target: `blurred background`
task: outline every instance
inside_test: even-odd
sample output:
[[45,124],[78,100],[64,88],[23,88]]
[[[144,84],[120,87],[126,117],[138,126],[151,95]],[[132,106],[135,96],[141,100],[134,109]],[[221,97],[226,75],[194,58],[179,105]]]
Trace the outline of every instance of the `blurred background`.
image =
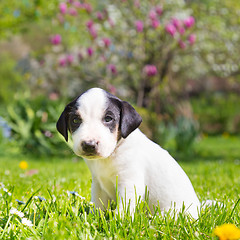
[[82,92],[91,87],[101,87],[134,105],[144,120],[141,129],[153,140],[169,150],[187,156],[195,153],[195,145],[203,139],[218,136],[226,138],[240,134],[240,27],[240,1],[232,0],[158,0],[123,0],[119,1],[95,0],[90,1],[68,0],[64,1],[54,0],[9,0],[0,2],[0,155],[8,153],[46,155],[69,155],[71,152],[61,136],[56,132],[55,124],[66,104]]

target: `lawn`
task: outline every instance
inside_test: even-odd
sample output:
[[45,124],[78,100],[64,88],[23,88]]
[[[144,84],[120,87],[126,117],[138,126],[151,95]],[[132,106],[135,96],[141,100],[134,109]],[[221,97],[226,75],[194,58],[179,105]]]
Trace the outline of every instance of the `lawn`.
[[[198,220],[194,220],[182,213],[177,217],[167,214],[163,216],[159,215],[156,208],[156,213],[150,214],[145,207],[145,203],[139,203],[133,219],[128,213],[122,218],[113,211],[109,210],[102,212],[90,211],[93,207],[90,202],[91,176],[84,162],[73,155],[67,159],[56,157],[52,158],[34,157],[12,154],[8,156],[3,154],[0,158],[0,239],[121,239],[217,239],[213,234],[215,227],[226,223],[232,223],[238,227],[240,222],[240,148],[240,138],[236,137],[222,136],[224,137],[205,137],[196,144],[196,155],[190,159],[179,162],[190,178],[198,195],[201,200],[213,199],[222,203],[204,208]],[[27,169],[21,169],[19,165],[21,161],[26,161],[28,165]],[[24,216],[18,212],[13,209],[23,212]]]

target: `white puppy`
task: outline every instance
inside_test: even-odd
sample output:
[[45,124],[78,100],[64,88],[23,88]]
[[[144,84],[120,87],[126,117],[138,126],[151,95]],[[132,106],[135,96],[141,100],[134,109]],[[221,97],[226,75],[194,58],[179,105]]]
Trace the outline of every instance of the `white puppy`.
[[[72,102],[66,106],[57,123],[57,130],[64,136],[66,141],[68,141],[68,131],[71,131],[73,142],[73,149],[76,154],[83,157],[91,172],[92,176],[92,186],[91,201],[95,203],[95,206],[103,209],[103,205],[108,207],[108,201],[116,200],[116,189],[118,189],[118,196],[130,204],[130,211],[134,211],[136,195],[144,200],[147,196],[150,209],[153,210],[153,206],[159,205],[163,212],[175,207],[175,211],[180,211],[184,204],[187,212],[191,214],[193,218],[198,218],[198,210],[200,203],[189,179],[185,173],[175,160],[170,156],[168,152],[147,138],[138,128],[142,120],[140,116],[130,104],[122,100],[99,88],[94,88],[85,92]],[[120,201],[120,210],[123,209],[122,201]],[[118,186],[116,186],[116,178],[118,178]],[[145,195],[147,186],[148,196]]]

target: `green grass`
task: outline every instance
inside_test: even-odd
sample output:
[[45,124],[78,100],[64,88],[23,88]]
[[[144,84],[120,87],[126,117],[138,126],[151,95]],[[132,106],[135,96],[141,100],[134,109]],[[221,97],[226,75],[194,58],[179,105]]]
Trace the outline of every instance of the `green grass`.
[[[78,159],[73,155],[68,159],[52,158],[37,158],[13,154],[0,156],[0,181],[6,188],[0,187],[0,239],[129,239],[218,239],[212,235],[214,228],[225,223],[232,223],[239,227],[240,219],[240,191],[240,138],[234,137],[227,138],[211,137],[204,139],[197,144],[196,149],[197,154],[193,159],[179,162],[190,178],[198,195],[201,200],[212,199],[219,201],[222,205],[216,205],[203,209],[198,220],[194,220],[183,214],[179,214],[177,218],[169,214],[161,216],[156,208],[156,213],[150,214],[146,209],[145,203],[139,203],[133,219],[127,212],[124,217],[116,216],[114,211],[109,210],[105,212],[91,211],[93,207],[90,203],[91,175],[84,162]],[[25,217],[34,224],[30,228],[22,223],[22,218],[10,213],[11,208],[16,208],[24,213]],[[19,163],[25,159],[29,165],[27,170],[19,169]],[[84,198],[70,194],[66,191],[74,191]],[[45,198],[41,201],[33,196],[39,196]],[[26,203],[19,206],[17,199]],[[32,174],[34,169],[36,174]]]

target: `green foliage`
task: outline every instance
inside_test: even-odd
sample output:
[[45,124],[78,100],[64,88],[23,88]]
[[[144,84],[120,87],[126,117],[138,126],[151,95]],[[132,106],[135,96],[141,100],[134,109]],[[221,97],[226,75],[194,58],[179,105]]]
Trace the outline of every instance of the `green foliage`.
[[194,50],[196,64],[195,65],[199,72],[201,72],[200,76],[214,75],[215,76],[226,77],[233,76],[239,78],[240,69],[239,68],[239,51],[238,46],[240,42],[240,38],[238,34],[240,30],[240,2],[234,0],[224,1],[220,0],[204,1],[198,0],[196,1],[190,1],[192,9],[197,19],[197,30],[199,35],[198,48]]
[[215,94],[207,95],[203,97],[196,99],[192,99],[193,109],[200,124],[202,131],[208,134],[220,134],[224,132],[235,134],[240,134],[240,115],[239,102],[240,98],[236,94],[226,95],[218,93],[220,94]]
[[192,152],[194,143],[195,143],[196,139],[199,135],[199,132],[197,124],[194,120],[190,119],[181,116],[177,118],[176,126],[175,127],[175,134],[176,150],[183,155],[188,154]]
[[8,123],[12,129],[13,137],[22,150],[22,151],[32,153],[51,154],[55,154],[67,152],[66,146],[62,140],[59,136],[56,130],[56,122],[58,118],[59,114],[64,107],[63,104],[60,104],[56,101],[50,101],[43,98],[31,99],[28,93],[20,95],[7,106],[7,113],[6,118]]
[[1,84],[0,91],[0,101],[4,101],[5,103],[9,101],[13,98],[15,92],[21,87],[22,87],[22,77],[20,73],[16,70],[16,64],[14,60],[8,55],[7,54],[0,55],[0,80]]
[[38,0],[34,1],[28,0],[11,0],[7,1],[0,1],[0,10],[1,14],[0,23],[1,28],[0,29],[0,38],[5,38],[9,36],[14,33],[17,33],[26,31],[28,24],[32,22],[42,20],[40,19],[48,18],[50,22],[52,17],[56,12],[55,6],[58,2],[58,0],[53,0],[49,1],[45,0]]

